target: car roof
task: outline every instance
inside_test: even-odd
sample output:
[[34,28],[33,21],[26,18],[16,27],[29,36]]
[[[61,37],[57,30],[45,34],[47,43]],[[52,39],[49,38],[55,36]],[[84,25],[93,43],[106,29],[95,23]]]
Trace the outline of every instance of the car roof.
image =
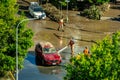
[[39,42],[39,43],[43,49],[44,48],[47,46],[49,46],[49,48],[54,48],[54,46],[49,42]]
[[30,2],[30,5],[36,7],[40,6],[39,5],[38,2]]

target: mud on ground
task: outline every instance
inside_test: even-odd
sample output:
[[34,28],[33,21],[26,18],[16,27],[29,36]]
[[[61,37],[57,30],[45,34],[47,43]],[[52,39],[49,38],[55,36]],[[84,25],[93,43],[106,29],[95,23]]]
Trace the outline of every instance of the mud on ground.
[[[62,47],[66,45],[71,37],[74,37],[76,40],[77,45],[84,46],[90,46],[95,43],[96,43],[97,40],[102,40],[106,35],[110,35],[115,32],[118,31],[120,31],[120,5],[119,3],[117,4],[111,4],[110,9],[109,11],[105,12],[102,18],[104,19],[102,20],[93,20],[83,17],[79,15],[81,13],[78,11],[68,11],[68,15],[67,14],[67,10],[62,10],[62,14],[65,16],[64,19],[68,16],[69,20],[67,24],[66,22],[64,27],[65,31],[66,32],[57,31],[58,23],[53,21],[52,21],[48,18],[45,20],[40,20],[30,21],[29,25],[28,23],[29,28],[31,28],[35,34],[34,35],[33,39],[34,43],[34,46],[30,49],[34,49],[35,44],[40,41],[48,41],[55,45],[57,47]],[[29,2],[30,1],[26,0],[20,3],[25,7],[26,5],[28,6],[26,2],[25,1]],[[28,17],[32,17],[27,15],[29,15],[29,14],[26,8],[27,16]],[[62,46],[61,44],[62,42]]]

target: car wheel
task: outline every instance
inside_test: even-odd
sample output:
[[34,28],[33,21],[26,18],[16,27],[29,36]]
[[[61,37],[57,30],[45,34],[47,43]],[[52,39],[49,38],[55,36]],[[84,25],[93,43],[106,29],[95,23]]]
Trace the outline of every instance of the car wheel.
[[33,18],[35,18],[35,15],[33,15]]
[[36,56],[35,59],[36,65],[40,65],[38,56]]
[[41,65],[45,62],[43,62],[41,57],[37,56],[35,58],[36,65]]

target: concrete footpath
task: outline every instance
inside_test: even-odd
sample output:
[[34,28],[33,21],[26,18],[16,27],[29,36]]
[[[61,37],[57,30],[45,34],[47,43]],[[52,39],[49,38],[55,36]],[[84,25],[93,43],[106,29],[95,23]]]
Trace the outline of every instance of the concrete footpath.
[[1,78],[0,79],[1,80],[15,80],[15,78],[13,74],[12,74],[10,70],[6,75],[5,77]]

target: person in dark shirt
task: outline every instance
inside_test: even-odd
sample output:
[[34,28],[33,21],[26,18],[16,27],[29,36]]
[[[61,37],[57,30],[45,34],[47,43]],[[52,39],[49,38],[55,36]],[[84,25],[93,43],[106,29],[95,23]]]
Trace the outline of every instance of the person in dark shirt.
[[75,56],[74,55],[74,46],[75,42],[73,36],[70,40],[68,45],[70,45],[71,51],[71,57]]

